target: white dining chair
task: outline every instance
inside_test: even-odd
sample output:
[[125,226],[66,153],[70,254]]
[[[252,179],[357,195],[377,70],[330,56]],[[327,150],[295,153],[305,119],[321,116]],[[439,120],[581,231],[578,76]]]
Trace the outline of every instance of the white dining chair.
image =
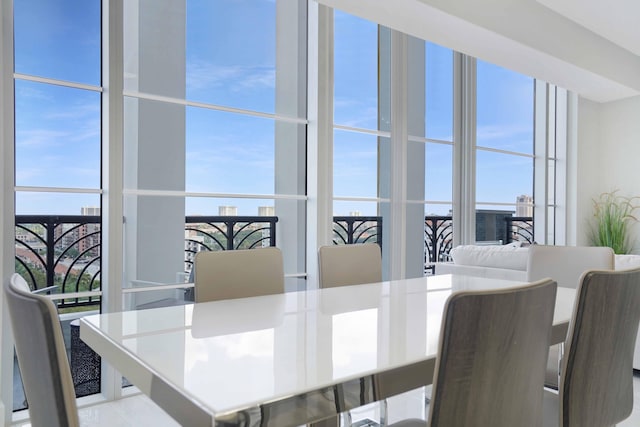
[[35,427],[78,427],[79,422],[74,388],[57,311],[53,302],[45,296],[32,293],[24,279],[18,274],[14,274],[5,282],[4,291],[14,337],[16,353],[26,396],[31,425]]
[[544,403],[545,427],[610,427],[629,417],[633,408],[633,369],[632,364],[640,317],[640,269],[622,271],[590,271],[585,274],[578,289],[572,318],[570,322],[560,377],[560,386],[558,391],[546,389]]
[[278,247],[267,247],[255,249],[219,251],[201,251],[196,254],[194,262],[194,292],[195,302],[201,302],[267,295],[275,294],[284,292],[284,278],[282,253]]
[[374,243],[366,243],[364,244],[334,245],[321,246],[318,251],[319,279],[319,284],[320,288],[380,282],[382,279],[382,272],[381,251],[379,245]]
[[415,419],[401,421],[391,425],[395,427],[405,426],[456,427],[468,426],[481,427],[540,427],[542,420],[543,386],[557,287],[554,281],[547,279],[526,286],[490,291],[463,291],[452,294],[446,303],[440,335],[428,421]]
[[[318,250],[319,282],[319,288],[325,288],[381,282],[382,278],[382,267],[380,246],[375,243],[365,243],[361,244],[333,245],[321,246]],[[342,425],[352,425],[352,414],[356,411],[349,411],[344,414]],[[382,402],[379,406],[381,420],[383,425],[386,418],[386,402]]]

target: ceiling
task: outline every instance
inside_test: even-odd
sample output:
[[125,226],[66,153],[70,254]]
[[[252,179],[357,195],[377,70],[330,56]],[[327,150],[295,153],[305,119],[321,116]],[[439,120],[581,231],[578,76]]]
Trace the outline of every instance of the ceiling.
[[640,56],[640,0],[537,0],[540,4],[596,33],[614,43]]
[[565,88],[587,99],[602,103],[640,95],[640,0],[485,0],[393,0],[314,0],[320,4],[339,9],[405,33]]

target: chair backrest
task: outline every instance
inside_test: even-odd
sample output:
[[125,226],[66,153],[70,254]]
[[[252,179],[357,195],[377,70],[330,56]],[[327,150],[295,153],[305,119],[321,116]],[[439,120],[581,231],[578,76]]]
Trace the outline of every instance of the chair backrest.
[[527,266],[527,281],[531,282],[545,278],[551,278],[557,282],[558,286],[573,288],[577,288],[583,273],[589,270],[614,270],[614,254],[612,249],[607,247],[554,246],[544,245],[532,245],[529,250]]
[[573,316],[568,332],[560,379],[560,401],[561,427],[595,427],[612,426],[628,417],[633,410],[633,357],[640,316],[640,269],[622,271],[592,271],[585,274],[578,290]]
[[319,287],[323,288],[350,285],[354,285],[378,282],[382,281],[381,251],[379,246],[374,243],[368,243],[364,244],[334,245],[321,246],[318,251],[319,275]]
[[74,387],[56,308],[52,301],[45,296],[32,294],[27,284],[20,275],[14,273],[4,285],[6,304],[11,320],[16,352],[28,405],[31,425],[35,427],[43,426],[62,427],[74,427],[79,425]]
[[487,291],[463,291],[452,294],[446,302],[435,369],[433,392],[430,407],[430,427],[451,427],[472,425],[478,427],[518,427],[540,426],[542,419],[543,386],[549,347],[557,286],[554,281],[547,279],[526,286]]
[[194,262],[194,276],[195,302],[202,302],[284,293],[284,277],[282,252],[276,247],[266,247],[257,249],[218,251],[202,251],[197,253]]

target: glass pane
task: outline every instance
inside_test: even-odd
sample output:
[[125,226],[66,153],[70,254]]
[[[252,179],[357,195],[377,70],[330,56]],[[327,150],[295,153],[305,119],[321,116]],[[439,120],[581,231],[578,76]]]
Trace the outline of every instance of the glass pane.
[[101,93],[27,81],[15,80],[16,152],[16,185],[23,186],[84,188],[100,188],[101,180],[100,176],[101,110]]
[[234,198],[203,198],[189,197],[185,199],[186,203],[186,216],[276,216],[275,209],[276,202],[272,199],[256,199]]
[[196,108],[187,108],[186,175],[186,191],[267,194],[273,194],[275,183],[275,130],[273,120]]
[[333,206],[334,211],[333,224],[333,242],[337,244],[373,242],[379,242],[382,238],[382,217],[377,214],[378,204],[374,202],[340,201],[334,201]]
[[16,215],[100,215],[100,194],[77,194],[61,193],[27,192],[17,191],[15,198]]
[[378,136],[337,130],[334,133],[334,176],[333,180],[335,196],[377,197],[378,147]]
[[476,241],[499,245],[508,243],[510,238],[510,231],[507,220],[513,216],[515,212],[514,208],[502,206],[481,205],[477,205],[476,212]]
[[[425,204],[425,227],[424,231],[425,239],[425,262],[441,262],[450,260],[448,256],[453,244],[452,204]],[[432,272],[436,272],[437,268],[428,268]]]
[[[101,222],[100,195],[50,193],[32,193],[16,192],[16,234],[16,271],[24,276],[34,290],[57,286],[50,291],[56,293],[66,293],[100,289],[101,257]],[[59,303],[60,308],[74,308],[90,300],[99,303],[99,297],[65,300]]]
[[529,154],[533,154],[533,128],[534,86],[532,78],[482,61],[477,61],[477,145],[492,148]]
[[452,204],[438,204],[430,203],[425,205],[425,216],[445,216],[452,217]]
[[449,145],[433,143],[426,143],[425,176],[425,200],[450,202],[452,200],[453,158],[453,146]]
[[277,228],[284,227],[292,235],[298,228],[293,210],[301,210],[304,214],[304,201],[276,201],[268,199],[176,197],[170,196],[125,196],[125,219],[128,235],[136,237],[136,241],[126,243],[126,286],[149,286],[185,282],[191,270],[194,254],[202,250],[227,250],[255,248],[277,244],[276,237]]
[[378,215],[378,203],[374,202],[350,201],[344,201],[340,200],[333,202],[333,208],[334,216],[374,216]]
[[101,76],[101,0],[21,0],[14,2],[15,72],[20,73],[100,86]]
[[334,41],[334,123],[342,125],[370,129],[378,129],[378,28],[375,23],[335,10]]
[[186,69],[187,99],[265,112],[275,112],[275,82],[276,2],[263,0],[247,2],[229,1],[188,0],[186,22]]
[[426,42],[426,134],[427,138],[449,141],[453,141],[453,51],[435,44]]
[[479,203],[509,203],[515,205],[519,196],[524,195],[531,195],[533,191],[533,159],[514,155],[477,150],[477,170],[476,199]]

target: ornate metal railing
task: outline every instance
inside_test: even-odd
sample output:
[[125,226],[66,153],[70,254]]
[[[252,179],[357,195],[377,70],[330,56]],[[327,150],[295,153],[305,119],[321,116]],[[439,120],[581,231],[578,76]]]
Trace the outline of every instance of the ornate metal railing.
[[534,243],[534,225],[532,217],[509,217],[505,219],[506,223],[506,232],[508,243],[515,241],[519,241],[529,243]]
[[[34,291],[52,287],[54,292],[67,293],[100,289],[101,255],[101,216],[63,215],[17,215],[15,219],[16,229],[16,270],[24,276]],[[185,265],[192,264],[194,254],[201,250],[231,250],[276,245],[276,216],[187,216],[185,220]],[[333,244],[352,244],[375,242],[382,246],[382,216],[335,216],[333,220]],[[426,216],[424,233],[425,247],[425,271],[433,270],[432,263],[446,260],[452,246],[452,216]],[[516,240],[533,243],[533,217],[508,217],[505,224],[508,243]],[[58,301],[61,308],[100,304],[100,297],[84,297]]]
[[333,243],[337,245],[346,244],[378,243],[382,247],[382,217],[376,216],[335,216],[333,219]]
[[435,268],[434,263],[448,260],[448,255],[452,247],[453,241],[453,224],[451,216],[425,216],[424,238],[425,242],[425,272],[429,271],[434,274]]
[[[16,271],[23,275],[33,290],[49,289],[50,292],[65,293],[100,290],[101,257],[101,216],[65,215],[56,216],[50,215],[15,215],[16,237]],[[83,297],[58,301],[59,308],[100,304],[100,297]]]
[[190,271],[195,254],[203,250],[226,250],[249,249],[265,246],[276,246],[276,225],[279,217],[271,216],[187,216],[185,222],[185,262],[189,267],[184,271]]
[[[16,271],[23,275],[33,290],[45,290],[56,293],[65,293],[100,290],[101,258],[101,216],[65,215],[17,215],[15,219],[16,233]],[[187,233],[185,240],[185,263],[191,263],[194,254],[200,250],[227,250],[251,248],[262,246],[275,246],[275,242],[277,217],[221,216],[187,216],[185,222],[185,229]],[[100,296],[58,300],[58,308],[65,308],[100,304]]]

